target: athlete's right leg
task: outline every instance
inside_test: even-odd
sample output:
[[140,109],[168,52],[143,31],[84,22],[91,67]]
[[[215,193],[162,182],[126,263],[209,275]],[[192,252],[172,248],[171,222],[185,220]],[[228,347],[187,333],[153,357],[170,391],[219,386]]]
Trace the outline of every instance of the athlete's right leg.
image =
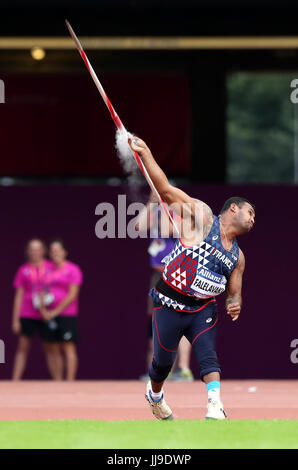
[[153,345],[154,349],[153,354],[153,359],[149,369],[149,374],[151,381],[153,391],[157,393],[161,391],[163,383],[169,374],[174,363],[181,338],[183,334],[184,323],[183,320],[183,315],[175,310],[165,305],[155,304],[153,310],[153,316],[152,320],[153,330]]
[[150,379],[147,385],[145,396],[155,417],[162,420],[173,419],[172,411],[165,401],[164,397],[163,384],[169,373],[175,360],[179,343],[183,333],[183,318],[180,313],[166,306],[160,305],[155,305],[153,311],[153,337],[154,353],[152,362],[149,369],[149,375]]

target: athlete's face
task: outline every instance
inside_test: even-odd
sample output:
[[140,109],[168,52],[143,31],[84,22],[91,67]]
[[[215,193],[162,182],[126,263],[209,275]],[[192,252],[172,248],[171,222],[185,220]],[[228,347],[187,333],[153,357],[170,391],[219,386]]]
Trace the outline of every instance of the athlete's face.
[[236,213],[235,213],[239,227],[241,233],[247,233],[253,228],[255,221],[255,212],[253,208],[249,203],[245,202],[244,202],[241,207],[236,206]]

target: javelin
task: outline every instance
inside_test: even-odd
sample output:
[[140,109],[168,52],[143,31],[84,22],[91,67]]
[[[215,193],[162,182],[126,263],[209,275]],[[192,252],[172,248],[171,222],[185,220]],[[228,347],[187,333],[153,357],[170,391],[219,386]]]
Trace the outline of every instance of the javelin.
[[[89,61],[85,52],[81,44],[73,30],[69,22],[65,19],[66,25],[73,40],[98,90],[103,100],[106,105],[115,124],[118,129],[123,132],[127,132],[123,124],[111,103],[98,78],[92,66]],[[142,160],[137,152],[133,152],[136,161],[141,171],[148,183],[151,189],[157,197],[159,202],[162,206],[169,218],[175,230],[179,233],[179,231],[170,213],[168,208],[162,199],[154,184],[151,179],[145,166]]]

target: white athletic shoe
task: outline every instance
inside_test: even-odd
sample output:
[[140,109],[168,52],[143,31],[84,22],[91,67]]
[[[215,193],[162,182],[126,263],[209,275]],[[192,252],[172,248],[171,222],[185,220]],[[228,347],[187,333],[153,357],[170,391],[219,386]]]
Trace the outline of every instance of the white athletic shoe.
[[205,417],[207,419],[222,420],[226,419],[226,414],[223,408],[223,404],[219,401],[212,400],[211,398],[208,399],[207,408],[207,413]]
[[151,381],[149,380],[147,384],[145,397],[149,404],[152,412],[155,417],[156,418],[160,420],[174,420],[173,416],[172,411],[165,401],[164,398],[164,393],[162,396],[160,400],[156,401],[152,398],[151,393],[152,389],[151,388]]

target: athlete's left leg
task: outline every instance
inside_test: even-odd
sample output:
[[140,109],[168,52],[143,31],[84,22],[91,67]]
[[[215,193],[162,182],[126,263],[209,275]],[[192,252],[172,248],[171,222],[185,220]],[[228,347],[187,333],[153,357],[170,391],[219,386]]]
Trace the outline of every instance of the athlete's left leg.
[[200,368],[200,375],[202,380],[206,385],[208,396],[208,410],[206,418],[220,419],[224,419],[225,415],[220,398],[220,373],[221,371],[216,351],[216,343],[217,323],[218,319],[216,302],[209,302],[205,308],[194,315],[193,320],[185,335],[192,344],[197,361]]
[[186,337],[192,345],[200,370],[200,378],[206,383],[212,380],[219,379],[219,375],[221,371],[216,352],[216,343],[217,323],[218,319],[217,314],[217,307],[216,302],[209,302],[203,309],[198,312],[193,314],[192,320],[188,328],[184,333]]

